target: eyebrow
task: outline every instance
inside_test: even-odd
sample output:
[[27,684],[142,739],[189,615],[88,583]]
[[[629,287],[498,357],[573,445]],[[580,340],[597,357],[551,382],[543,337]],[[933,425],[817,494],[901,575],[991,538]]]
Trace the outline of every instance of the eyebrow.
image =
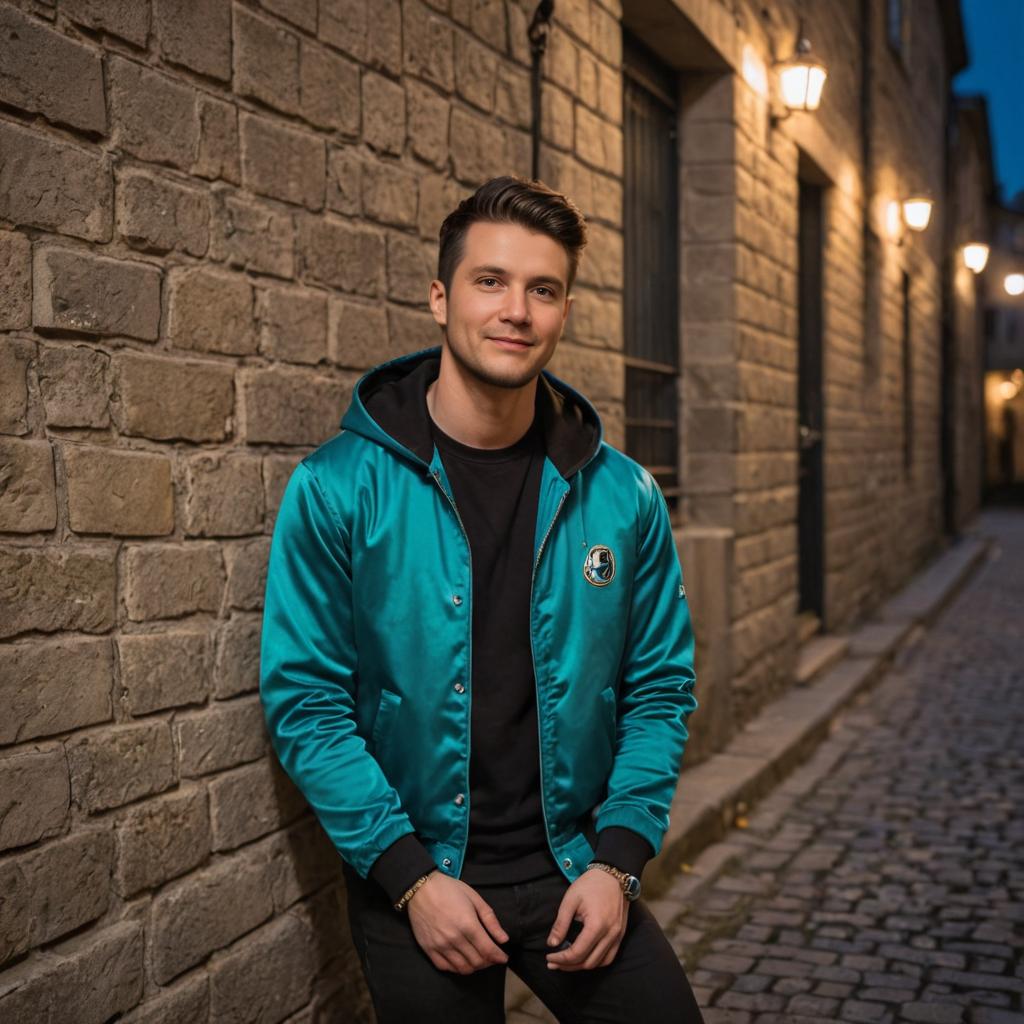
[[[496,265],[482,265],[474,267],[470,270],[470,274],[474,276],[481,273],[487,273],[504,276],[509,272],[506,269]],[[559,278],[551,276],[542,275],[532,278],[528,284],[537,284],[541,283],[554,285],[560,289],[564,289],[565,285]]]

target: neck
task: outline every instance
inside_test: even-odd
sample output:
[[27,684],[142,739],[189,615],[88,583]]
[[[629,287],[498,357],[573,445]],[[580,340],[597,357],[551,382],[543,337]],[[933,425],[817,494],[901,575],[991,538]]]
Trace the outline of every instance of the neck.
[[487,384],[462,370],[443,346],[439,374],[427,390],[426,399],[430,416],[442,431],[462,444],[480,449],[492,449],[508,447],[520,439],[530,427],[535,414],[536,377],[520,388],[503,388]]

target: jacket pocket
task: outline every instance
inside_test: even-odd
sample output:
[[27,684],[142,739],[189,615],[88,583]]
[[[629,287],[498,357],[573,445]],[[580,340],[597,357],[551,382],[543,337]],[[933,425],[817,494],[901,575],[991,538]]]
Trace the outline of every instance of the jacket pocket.
[[402,696],[387,689],[382,689],[380,700],[371,735],[371,745],[373,754],[380,760],[379,756],[387,747],[402,700]]

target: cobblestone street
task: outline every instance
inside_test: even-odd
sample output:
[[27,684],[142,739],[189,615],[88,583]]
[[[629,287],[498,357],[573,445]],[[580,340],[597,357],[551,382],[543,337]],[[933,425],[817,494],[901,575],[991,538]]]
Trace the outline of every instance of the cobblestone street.
[[808,1024],[831,1021],[1002,1024],[1024,1020],[1024,656],[1024,514],[1010,509],[985,514],[985,530],[998,538],[989,556],[929,629],[904,648],[882,681],[842,716],[829,739],[720,843],[704,852],[694,870],[713,862],[726,865],[715,882],[688,899],[694,876],[687,876],[657,904],[657,914],[685,963],[708,1024]]

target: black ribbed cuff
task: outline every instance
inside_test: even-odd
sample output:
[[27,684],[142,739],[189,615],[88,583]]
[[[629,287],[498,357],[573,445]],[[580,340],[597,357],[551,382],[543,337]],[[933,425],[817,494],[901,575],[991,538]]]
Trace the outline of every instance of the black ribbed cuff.
[[594,860],[603,862],[640,878],[646,864],[654,855],[654,850],[647,840],[631,829],[617,826],[609,826],[599,832],[595,852]]
[[371,867],[369,874],[386,892],[392,904],[396,903],[411,886],[422,876],[434,870],[437,866],[433,858],[413,831],[405,834],[389,846],[377,859]]

